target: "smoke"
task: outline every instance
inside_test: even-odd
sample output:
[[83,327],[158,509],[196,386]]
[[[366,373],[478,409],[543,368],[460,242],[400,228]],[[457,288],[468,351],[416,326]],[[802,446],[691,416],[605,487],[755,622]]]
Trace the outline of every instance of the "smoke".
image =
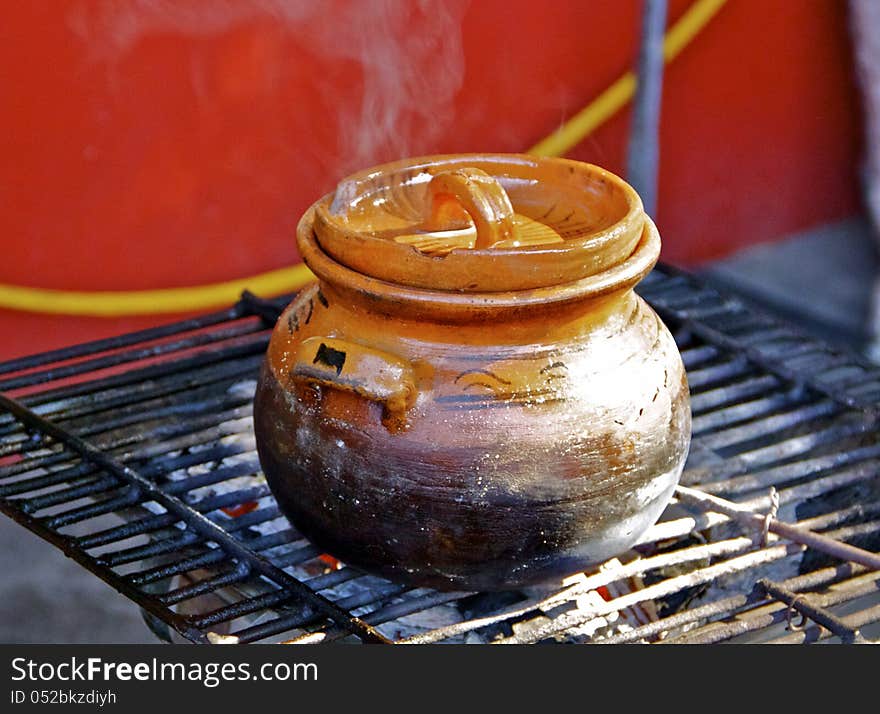
[[[453,121],[452,103],[463,82],[464,68],[461,27],[468,0],[333,0],[325,3],[312,0],[126,0],[84,0],[73,7],[67,19],[70,29],[92,50],[94,61],[112,63],[147,36],[172,33],[187,36],[208,36],[226,32],[244,23],[268,19],[281,24],[291,41],[320,62],[346,61],[359,76],[345,77],[347,89],[329,84],[320,85],[320,106],[331,109],[328,121],[335,122],[337,165],[347,169],[365,166],[377,160],[427,152]],[[309,107],[310,97],[302,97],[304,107]],[[267,68],[266,72],[279,73],[279,68]],[[297,62],[300,57],[292,56],[285,61]]]
[[378,152],[402,156],[412,153],[416,137],[420,146],[429,147],[453,119],[451,104],[462,83],[464,71],[461,31],[464,3],[440,0],[413,2],[383,0],[379,2],[353,2],[349,7],[350,17],[334,29],[347,58],[359,62],[363,75],[363,93],[355,121],[341,127],[341,142],[361,166]]

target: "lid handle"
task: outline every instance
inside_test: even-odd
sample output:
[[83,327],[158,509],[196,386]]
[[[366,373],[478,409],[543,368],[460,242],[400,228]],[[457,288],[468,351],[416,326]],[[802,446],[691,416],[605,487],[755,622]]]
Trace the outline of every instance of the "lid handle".
[[428,209],[430,213],[425,222],[425,228],[435,231],[446,230],[458,223],[464,218],[463,212],[467,214],[473,222],[477,235],[474,248],[479,249],[489,248],[497,243],[514,238],[514,211],[508,196],[498,181],[481,169],[466,167],[434,175],[428,186]]

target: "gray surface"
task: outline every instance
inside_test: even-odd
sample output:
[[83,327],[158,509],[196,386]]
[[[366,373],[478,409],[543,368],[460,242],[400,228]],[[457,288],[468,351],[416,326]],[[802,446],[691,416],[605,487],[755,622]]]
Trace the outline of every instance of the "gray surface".
[[716,284],[728,287],[814,332],[825,339],[846,344],[861,349],[868,339],[868,321],[873,283],[878,270],[877,251],[869,224],[862,217],[849,220],[810,231],[781,242],[752,247],[724,260],[710,265],[701,272]]
[[157,642],[144,623],[136,606],[62,553],[4,515],[0,515],[0,627],[0,643],[138,643]]
[[[704,273],[789,318],[798,319],[807,328],[828,339],[859,346],[866,336],[865,324],[877,261],[871,236],[865,221],[856,219],[808,233],[785,242],[755,247],[705,269]],[[0,517],[0,642],[133,643],[156,641],[141,620],[138,608],[83,568],[1,514]]]

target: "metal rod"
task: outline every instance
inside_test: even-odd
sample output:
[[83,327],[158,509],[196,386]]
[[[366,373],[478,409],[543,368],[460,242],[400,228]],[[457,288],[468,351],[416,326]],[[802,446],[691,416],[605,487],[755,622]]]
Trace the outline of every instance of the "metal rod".
[[[191,370],[182,370],[156,379],[145,379],[125,387],[103,388],[91,382],[90,389],[84,396],[42,400],[33,398],[23,400],[35,413],[58,422],[73,421],[87,416],[105,414],[116,408],[124,408],[162,398],[167,400],[174,399],[183,391],[199,388],[216,392],[221,388],[217,383],[230,383],[253,378],[263,358],[262,353],[248,357],[231,360],[206,368]],[[9,442],[9,435],[19,432],[23,427],[8,414],[2,414],[9,419],[0,428],[0,439]]]
[[[840,559],[857,563],[874,570],[880,570],[880,555],[776,519],[769,518],[768,530],[791,541],[819,550]],[[765,528],[765,516],[722,498],[679,485],[674,493],[680,501],[706,509],[715,510],[728,516],[742,524],[761,530]]]
[[[402,617],[438,606],[463,599],[474,594],[467,592],[447,592],[429,591],[410,598],[381,608],[365,615],[364,619],[372,625],[378,625],[398,619]],[[280,644],[301,644],[326,643],[340,639],[349,635],[345,631],[338,628],[307,633]]]
[[770,395],[724,407],[706,414],[693,416],[692,424],[692,432],[694,436],[701,436],[711,431],[747,420],[758,418],[783,410],[803,406],[806,402],[785,392],[778,392]]
[[683,346],[679,346],[683,362],[687,370],[689,371],[701,365],[718,358],[722,353],[715,347],[711,345],[701,345],[688,348]]
[[[670,300],[652,299],[650,285],[640,291],[662,318],[675,323],[713,344],[735,353],[742,353],[755,365],[791,383],[805,386],[848,408],[862,411],[875,416],[879,407],[873,402],[847,396],[817,379],[818,372],[811,375],[804,375],[786,366],[784,356],[766,354],[759,346],[748,346],[703,321],[707,315],[695,310],[683,309]],[[739,301],[732,298],[722,298],[718,292],[710,288],[697,285],[691,277],[681,273],[685,280],[690,282],[693,288],[687,298],[699,304],[707,304],[713,299],[723,299],[726,312],[745,311],[757,316],[757,311],[750,306],[747,310]],[[880,382],[880,370],[859,362],[857,356],[851,355],[851,362],[865,369],[864,381]],[[664,265],[663,270],[674,273],[676,269]],[[810,342],[810,338],[804,336],[803,341]]]
[[836,452],[791,463],[759,470],[718,481],[700,483],[700,489],[706,492],[734,494],[743,493],[799,479],[806,473],[818,473],[839,467],[843,467],[863,461],[869,462],[863,465],[868,468],[874,468],[870,460],[880,458],[880,444],[872,444],[867,446]]
[[795,404],[786,405],[791,409],[761,418],[755,418],[745,423],[718,430],[704,437],[700,442],[711,449],[716,450],[728,448],[734,445],[746,443],[761,438],[765,440],[777,434],[788,431],[794,427],[810,421],[819,421],[840,411],[839,406],[826,400],[822,400],[816,403],[799,406]]
[[230,571],[202,580],[187,586],[156,595],[156,599],[165,605],[170,606],[217,590],[243,581],[249,577],[251,573],[250,566],[244,562],[238,562]]
[[728,404],[737,403],[748,398],[758,395],[764,395],[768,392],[782,386],[782,382],[775,376],[767,374],[750,378],[730,384],[717,387],[710,390],[693,394],[691,400],[691,409],[696,416]]
[[197,333],[177,341],[169,342],[119,353],[115,353],[56,367],[40,372],[30,372],[18,377],[11,377],[0,381],[0,391],[6,392],[62,379],[142,360],[161,358],[173,353],[199,347],[205,347],[214,343],[235,338],[244,343],[265,340],[265,329],[260,325],[235,325],[209,333]]
[[[758,567],[801,552],[806,548],[796,543],[772,545],[683,575],[668,579],[594,606],[565,613],[548,622],[538,621],[532,628],[525,628],[513,637],[500,639],[499,644],[508,644],[539,641],[560,635],[570,628],[581,626],[595,619],[625,609],[641,602],[658,599],[692,586],[710,582],[718,578]],[[872,572],[867,587],[876,590]]]
[[744,356],[730,358],[721,363],[717,363],[707,367],[691,370],[688,374],[688,382],[691,389],[698,392],[720,383],[728,383],[735,379],[755,374],[755,368]]
[[[689,624],[718,617],[732,615],[743,608],[762,599],[754,589],[751,593],[741,593],[701,606],[682,611],[631,630],[597,640],[597,644],[621,644],[653,639],[664,633]],[[815,571],[805,575],[795,577],[785,581],[786,586],[795,590],[819,587],[862,573],[864,569],[860,566],[847,562]]]
[[0,499],[0,510],[13,519],[62,551],[65,555],[81,565],[155,617],[165,622],[186,638],[194,642],[206,642],[205,635],[186,618],[169,609],[154,597],[130,585],[113,571],[101,566],[92,558],[76,545],[71,538],[60,534],[19,510],[8,506],[8,502]]
[[[808,626],[803,629],[788,633],[784,636],[772,640],[767,644],[798,644],[818,641],[827,637],[831,636],[831,632],[821,625]],[[875,605],[842,618],[841,621],[846,628],[857,629],[880,621],[880,605]],[[856,644],[876,644],[878,643],[863,639]]]
[[[790,610],[786,604],[774,600],[768,604],[742,612],[727,620],[713,622],[663,641],[670,644],[712,644],[721,642],[753,632],[765,629],[789,620]],[[877,577],[873,572],[830,584],[825,593],[812,595],[825,608],[858,599],[877,590]],[[800,586],[790,585],[789,590],[800,591],[812,586]],[[766,598],[766,593],[756,585],[753,592],[759,592]]]
[[0,362],[0,374],[11,373],[55,362],[64,361],[104,351],[118,349],[142,342],[155,340],[211,326],[239,318],[243,314],[237,306],[226,310],[205,315],[197,318],[181,321],[72,346],[2,362]]
[[214,541],[234,557],[248,561],[256,571],[295,593],[331,619],[356,634],[368,643],[391,643],[370,625],[351,615],[265,559],[244,546],[215,523],[191,508],[178,499],[163,492],[159,487],[130,468],[116,461],[100,450],[31,411],[8,397],[0,395],[0,406],[10,412],[27,425],[39,430],[72,449],[82,457],[95,463],[105,470],[130,483],[144,495],[144,500],[152,500],[178,516],[191,527],[208,539]]
[[802,552],[803,547],[798,544],[788,544],[775,548],[769,548],[752,552],[682,575],[667,579],[590,608],[577,610],[560,615],[550,622],[541,622],[516,636],[499,640],[499,644],[511,644],[540,641],[555,637],[572,628],[580,626],[597,618],[608,615],[649,600],[655,600],[685,589],[710,582],[724,576],[740,572]]
[[238,303],[230,308],[193,318],[66,347],[59,349],[0,362],[0,375],[26,370],[55,362],[60,362],[106,351],[117,350],[137,344],[161,339],[185,333],[203,329],[249,316],[259,316],[267,326],[272,326],[284,308],[293,299],[294,293],[267,300],[256,297],[248,291],[244,291]]
[[[794,503],[872,477],[879,455],[872,409],[849,405],[869,399],[875,375],[859,367],[847,372],[851,360],[673,272],[660,268],[646,279],[640,292],[666,314],[694,379],[694,464],[686,473],[687,482],[722,495],[793,483],[780,492],[781,503]],[[278,588],[246,561],[203,547],[208,537],[193,528],[171,529],[172,524],[189,524],[176,512],[147,514],[142,505],[151,495],[88,457],[80,459],[13,414],[0,416],[0,453],[19,457],[1,468],[0,495],[25,497],[0,502],[0,508],[57,545],[108,582],[191,639],[203,640],[205,628],[256,614],[260,618],[237,622],[239,641],[262,639],[295,627],[316,628],[303,641],[330,641],[344,637],[350,628],[328,624],[326,616],[279,583]],[[167,360],[68,386],[37,392],[25,398],[31,411],[102,452],[116,465],[130,467],[168,497],[178,498],[237,476],[249,477],[257,471],[247,395],[222,396],[234,380],[252,377],[266,347],[264,331],[243,349],[229,331],[224,337],[169,354]],[[532,616],[506,642],[572,635],[571,630],[590,620],[711,582],[715,577],[744,572],[803,553],[804,545],[783,543],[748,553],[754,541],[743,536],[704,545],[672,548],[584,578],[576,584],[425,635],[419,641],[435,641],[486,626]],[[250,552],[269,552],[274,567],[298,566],[319,553],[283,523],[270,524],[255,538],[249,528],[281,517],[277,507],[268,505],[233,520],[218,509],[270,495],[264,484],[185,502]],[[759,607],[765,593],[756,589],[640,627],[635,632],[656,634],[673,625],[739,614],[736,621],[694,631],[694,637],[711,642],[780,622],[787,606],[776,603]],[[795,527],[821,529],[849,523],[832,534],[836,542],[878,532],[876,501],[817,515]],[[657,541],[675,540],[732,519],[712,507],[654,526],[640,540],[639,551],[650,552]],[[652,570],[664,579],[595,607],[574,606],[584,592],[642,574]],[[157,558],[129,577],[140,582],[155,581],[185,573],[184,584],[161,595],[144,593],[110,569],[143,557]],[[408,594],[359,618],[371,626],[448,596],[431,593],[423,598]],[[133,522],[72,538],[52,529],[121,509]],[[173,604],[227,588],[218,597],[242,599],[201,615],[182,617],[168,609]],[[829,391],[850,383],[841,399],[829,400],[807,380],[766,373],[769,367],[741,357],[745,345],[796,377],[807,372]],[[356,570],[344,568],[303,582],[316,593],[361,576]],[[339,607],[361,602],[367,608],[386,601],[394,590],[365,584],[366,593],[333,603]],[[257,314],[269,325],[285,303],[243,305],[237,315]],[[823,608],[876,586],[867,581],[860,587],[810,599]],[[70,510],[39,520],[21,511],[67,504]],[[151,536],[151,544],[113,549],[105,547],[143,533]],[[764,498],[751,498],[747,510],[763,522]],[[29,499],[26,494],[64,484],[63,490]],[[57,374],[58,365],[37,358],[49,368],[26,376]],[[816,639],[828,633],[818,625],[799,637]],[[95,364],[113,367],[114,355],[99,355]],[[862,567],[845,562],[834,571],[842,573]],[[86,506],[71,503],[82,496],[99,501]],[[80,349],[82,356],[103,351],[85,346]],[[714,333],[694,328],[709,320]],[[170,474],[195,466],[196,475]],[[117,355],[132,355],[144,346],[136,346]],[[685,574],[670,578],[666,567]],[[842,413],[841,406],[863,411]],[[781,586],[798,590],[789,580]]]
[[[309,607],[300,613],[290,615],[286,614],[268,622],[253,625],[231,633],[243,643],[256,642],[291,630],[309,625],[315,618],[314,607]],[[410,586],[385,581],[368,591],[352,595],[339,601],[339,606],[347,611],[356,610],[370,606],[380,607],[390,600],[396,598],[410,590]]]
[[[551,595],[517,604],[491,615],[455,624],[410,637],[402,642],[409,644],[421,644],[435,642],[535,611],[546,611],[572,600],[582,594],[638,573],[647,572],[652,569],[687,562],[712,556],[740,552],[746,546],[745,539],[734,539],[729,541],[703,546],[697,546],[637,561],[614,570],[602,571]],[[577,620],[557,629],[557,620],[548,624],[549,636],[602,615],[615,612],[628,606],[676,592],[684,588],[706,582],[724,573],[734,572],[766,562],[777,560],[800,550],[793,550],[791,546],[779,545],[764,550],[750,553],[676,578],[665,580],[631,595],[616,599],[586,611],[581,610],[570,616]],[[619,604],[622,598],[627,604]]]
[[858,629],[851,628],[830,612],[812,603],[806,595],[793,592],[781,585],[766,579],[761,579],[756,584],[769,595],[821,625],[838,637],[846,644],[862,644],[866,643]]
[[[861,439],[875,430],[863,420],[839,419],[830,426],[806,433],[800,433],[778,442],[756,447],[749,450],[723,454],[724,458],[689,470],[690,482],[703,484],[758,472],[768,468],[776,468],[781,461],[789,461],[784,466],[797,466],[803,461],[808,460],[810,454],[827,445],[833,448],[849,440]],[[702,448],[700,440],[695,440],[692,446]],[[808,475],[809,471],[803,470],[801,476]],[[795,457],[800,457],[796,463],[792,463]],[[717,453],[707,449],[708,453]]]
[[659,129],[664,68],[663,41],[667,10],[666,0],[643,0],[641,35],[631,132],[628,152],[627,173],[628,180],[641,196],[646,213],[655,215],[657,203],[657,185],[659,154]]
[[109,389],[128,387],[148,380],[166,377],[177,379],[186,372],[212,367],[233,361],[237,358],[244,359],[255,356],[262,358],[268,343],[268,335],[263,333],[254,341],[238,341],[213,349],[204,349],[192,355],[178,355],[172,360],[151,363],[114,374],[89,381],[46,389],[23,397],[19,400],[37,413],[41,413],[35,406],[54,400],[84,397],[89,400]]

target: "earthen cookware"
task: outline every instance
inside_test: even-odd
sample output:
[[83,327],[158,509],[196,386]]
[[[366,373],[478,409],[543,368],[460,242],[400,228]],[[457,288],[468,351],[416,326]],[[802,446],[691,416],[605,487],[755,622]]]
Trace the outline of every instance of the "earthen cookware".
[[290,521],[321,548],[352,565],[401,581],[447,589],[505,589],[563,577],[628,549],[661,514],[680,476],[691,436],[688,391],[682,361],[669,331],[633,289],[658,260],[661,239],[634,191],[619,178],[597,167],[573,161],[514,155],[455,155],[401,161],[355,174],[308,210],[298,227],[300,253],[319,281],[298,295],[276,324],[258,386],[254,414],[258,451],[269,484]]

